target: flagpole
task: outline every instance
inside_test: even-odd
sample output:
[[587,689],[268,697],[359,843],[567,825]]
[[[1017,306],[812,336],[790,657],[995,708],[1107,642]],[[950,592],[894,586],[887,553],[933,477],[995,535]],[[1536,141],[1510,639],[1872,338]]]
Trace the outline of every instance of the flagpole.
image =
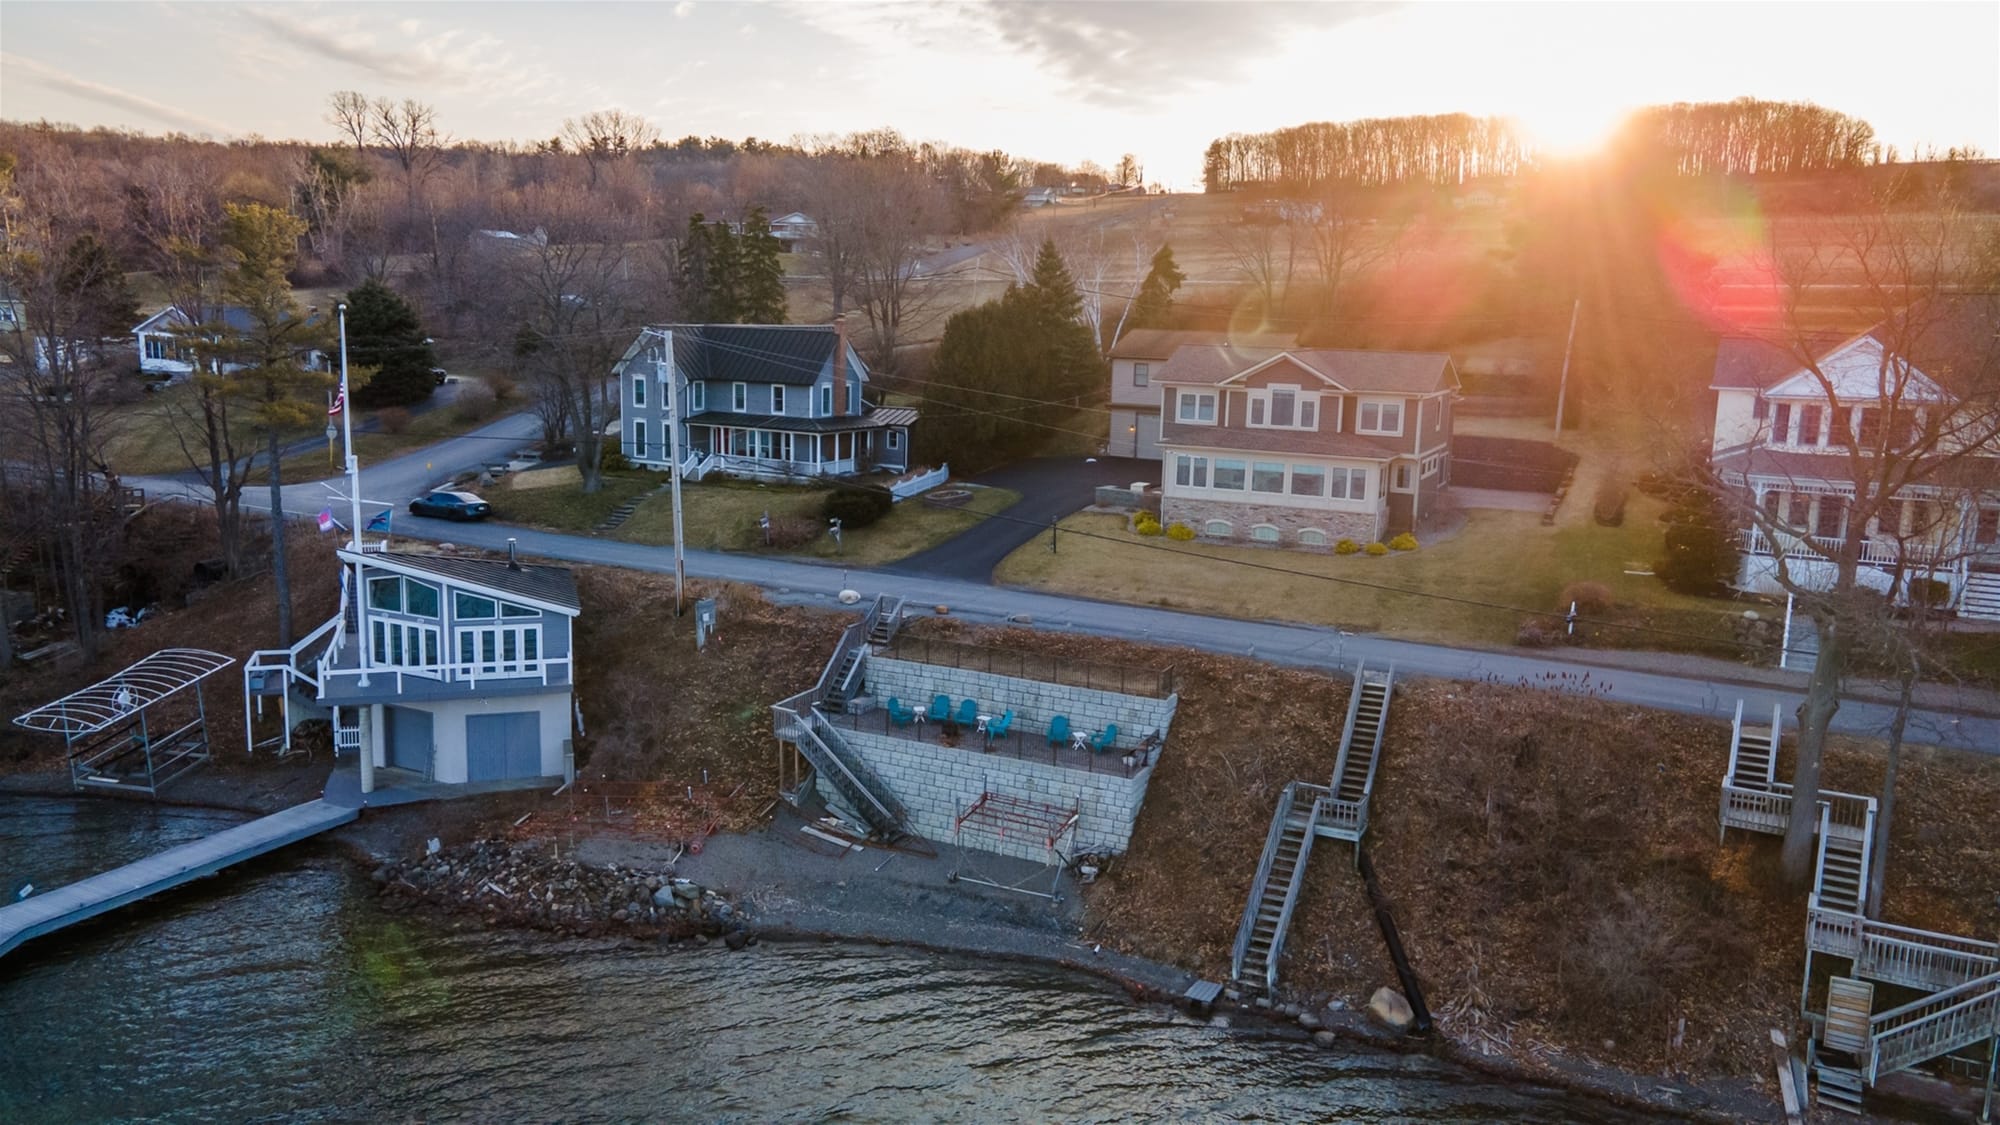
[[349,391],[348,353],[346,327],[346,302],[339,302],[336,306],[339,321],[340,371],[339,394],[345,453],[345,462],[350,492],[352,545],[357,552],[363,550],[361,507],[358,461],[354,452],[351,420],[352,410]]

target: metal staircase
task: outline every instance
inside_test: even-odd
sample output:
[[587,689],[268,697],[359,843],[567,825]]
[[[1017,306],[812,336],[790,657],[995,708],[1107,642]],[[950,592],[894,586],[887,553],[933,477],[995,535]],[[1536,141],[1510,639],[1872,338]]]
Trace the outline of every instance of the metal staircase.
[[859,691],[871,645],[890,641],[901,624],[903,601],[879,595],[860,619],[844,630],[818,681],[811,688],[772,706],[774,732],[779,741],[795,746],[812,769],[812,776],[782,796],[798,805],[812,789],[812,778],[822,779],[880,838],[893,843],[909,837],[908,817],[890,789],[876,778],[834,725],[826,719],[825,711],[840,712]]
[[1327,788],[1297,781],[1287,784],[1280,795],[1232,953],[1231,977],[1241,988],[1262,992],[1274,989],[1285,937],[1294,911],[1318,824],[1318,808],[1328,792]]

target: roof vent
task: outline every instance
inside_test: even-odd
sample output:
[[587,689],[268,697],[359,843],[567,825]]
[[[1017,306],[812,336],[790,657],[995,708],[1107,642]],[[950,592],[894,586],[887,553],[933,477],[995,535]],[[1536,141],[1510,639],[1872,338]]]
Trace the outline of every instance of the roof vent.
[[508,537],[507,541],[508,559],[508,564],[511,569],[518,571],[522,569],[518,560],[517,541],[516,537]]

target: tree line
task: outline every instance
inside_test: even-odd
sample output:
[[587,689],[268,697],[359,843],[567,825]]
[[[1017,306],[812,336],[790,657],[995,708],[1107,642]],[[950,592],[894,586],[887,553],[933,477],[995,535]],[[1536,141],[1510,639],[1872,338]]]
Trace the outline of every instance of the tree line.
[[[1255,184],[1287,193],[1306,193],[1329,183],[1376,186],[1417,183],[1448,187],[1485,177],[1514,177],[1537,166],[1536,152],[1520,126],[1507,118],[1446,114],[1309,123],[1260,133],[1236,133],[1210,141],[1203,156],[1204,191],[1224,192]],[[1818,172],[1896,161],[1898,153],[1876,142],[1873,127],[1865,120],[1808,103],[1741,98],[1726,102],[1672,104],[1641,109],[1624,124],[1608,149],[1616,159],[1687,176]]]

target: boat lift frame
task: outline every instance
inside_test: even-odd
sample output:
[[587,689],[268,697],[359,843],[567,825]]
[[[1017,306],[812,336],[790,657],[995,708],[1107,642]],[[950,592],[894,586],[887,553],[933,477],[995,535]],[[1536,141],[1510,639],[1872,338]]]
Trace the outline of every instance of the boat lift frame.
[[[955,818],[954,841],[958,849],[958,865],[946,876],[951,882],[961,881],[1058,901],[1061,874],[1068,861],[1060,849],[1066,836],[1072,839],[1079,817],[1079,808],[1050,805],[987,790]],[[1036,872],[1012,882],[984,873],[977,865],[976,854],[995,854],[995,849],[976,847],[968,838],[1003,844],[1011,838],[1041,841],[1048,858]],[[1049,890],[1043,891],[1030,886],[1045,870],[1049,875]]]
[[[74,789],[95,788],[141,791],[155,796],[163,786],[210,759],[203,681],[235,663],[232,657],[200,649],[172,648],[159,650],[106,679],[15,718],[13,723],[26,729],[63,735]],[[187,691],[193,694],[195,717],[165,733],[154,733],[163,707]]]

